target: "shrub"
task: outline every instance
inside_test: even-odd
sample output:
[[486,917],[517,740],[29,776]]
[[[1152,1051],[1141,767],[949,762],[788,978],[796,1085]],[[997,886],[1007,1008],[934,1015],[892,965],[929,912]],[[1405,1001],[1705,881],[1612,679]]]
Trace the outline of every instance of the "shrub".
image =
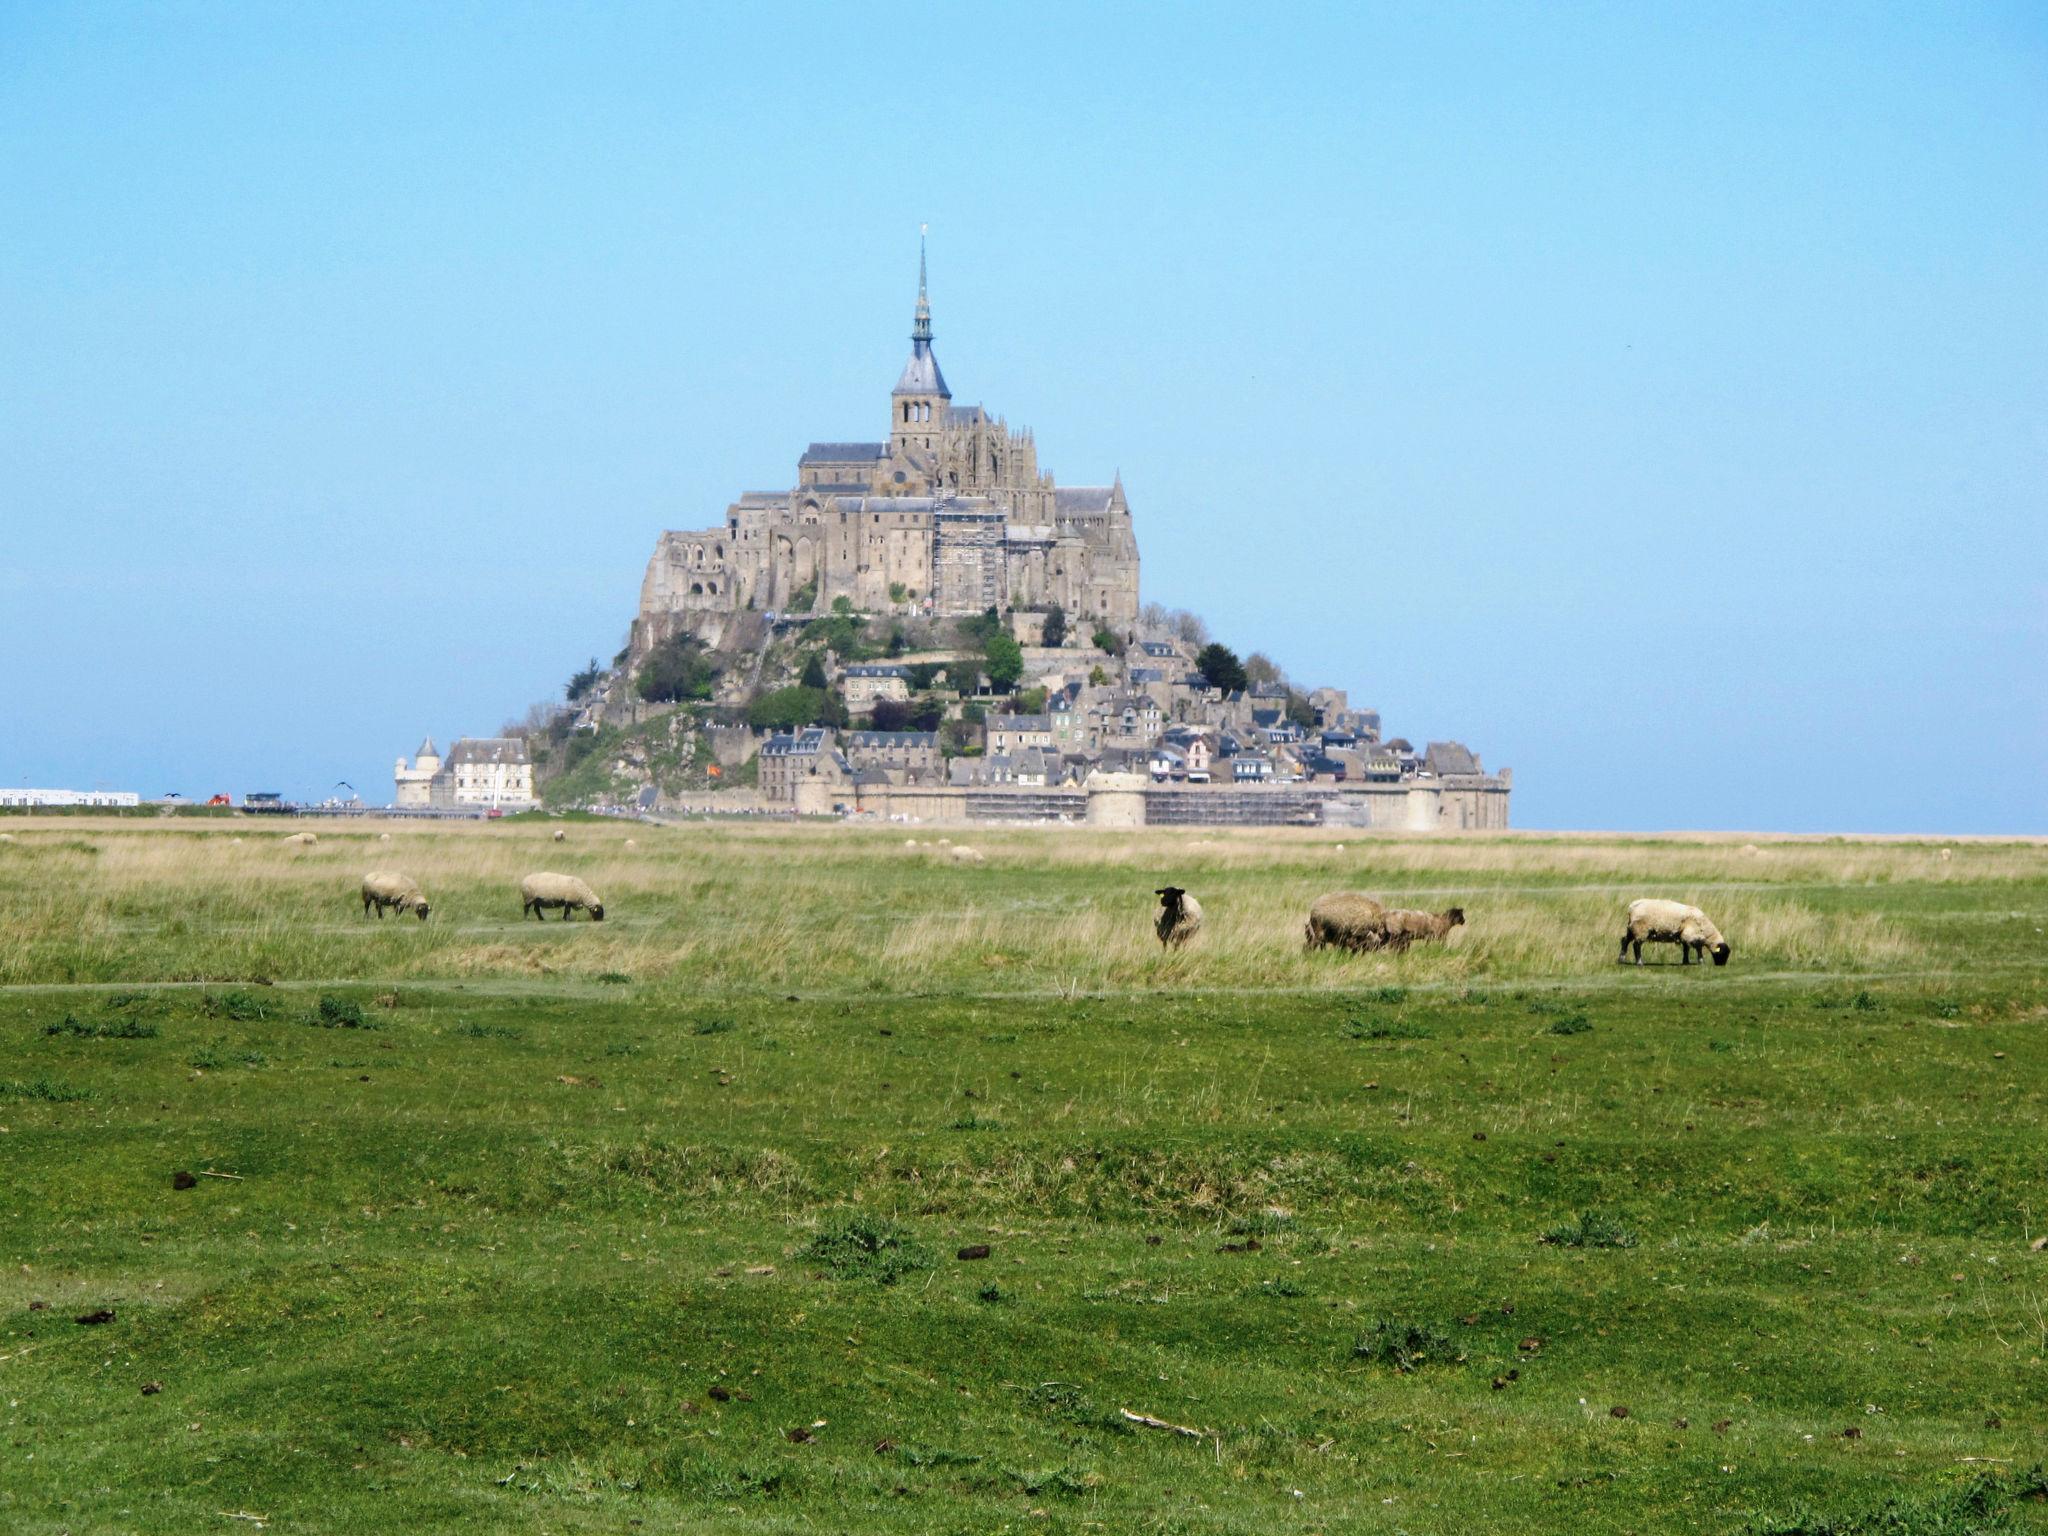
[[1616,1218],[1599,1212],[1587,1212],[1580,1214],[1567,1223],[1551,1228],[1542,1235],[1542,1242],[1561,1247],[1626,1249],[1636,1246],[1637,1236]]
[[13,1099],[37,1102],[60,1103],[77,1102],[91,1099],[94,1095],[90,1089],[78,1089],[43,1075],[30,1080],[0,1080],[0,1099]]
[[843,722],[844,708],[831,693],[819,689],[798,686],[777,689],[763,694],[749,706],[748,723],[757,729],[788,731],[815,724],[837,725]]
[[240,1022],[258,1021],[269,1017],[269,1005],[265,1000],[247,992],[237,990],[215,996],[209,994],[203,1001],[202,1010],[209,1017],[224,1018]]
[[1354,1342],[1353,1357],[1390,1365],[1396,1372],[1409,1373],[1428,1363],[1451,1364],[1463,1361],[1447,1336],[1430,1328],[1410,1322],[1378,1320],[1369,1332]]
[[565,688],[565,696],[572,703],[584,697],[605,674],[596,659],[592,658],[586,667],[574,673]]
[[366,1018],[360,1004],[351,1000],[324,994],[319,1000],[316,1011],[304,1021],[312,1026],[324,1028],[373,1029],[382,1027],[379,1022]]
[[1059,647],[1064,644],[1067,633],[1067,619],[1063,609],[1057,604],[1052,604],[1047,608],[1042,633],[1042,643],[1048,647]]
[[90,1039],[139,1039],[156,1037],[161,1033],[157,1025],[137,1020],[121,1019],[83,1022],[68,1013],[61,1022],[45,1024],[43,1032],[46,1036],[68,1036]]
[[1343,1032],[1347,1038],[1364,1040],[1432,1039],[1430,1032],[1403,1020],[1373,1021],[1353,1018],[1346,1023]]
[[643,699],[655,702],[676,702],[710,699],[719,671],[695,635],[680,634],[671,637],[653,648],[635,677],[635,687]]
[[816,1234],[805,1250],[806,1257],[833,1277],[867,1279],[878,1285],[892,1285],[904,1275],[931,1267],[931,1255],[905,1230],[866,1215],[855,1215]]
[[1553,1021],[1548,1027],[1548,1032],[1554,1035],[1566,1036],[1587,1032],[1593,1028],[1585,1013],[1572,1013]]

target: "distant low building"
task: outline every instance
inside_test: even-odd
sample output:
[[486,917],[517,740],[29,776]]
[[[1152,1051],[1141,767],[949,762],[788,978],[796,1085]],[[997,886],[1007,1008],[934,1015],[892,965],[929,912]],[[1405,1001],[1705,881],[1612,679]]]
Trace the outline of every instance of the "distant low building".
[[22,788],[0,788],[0,807],[35,808],[91,807],[118,808],[139,806],[139,792]]
[[396,788],[395,805],[402,809],[424,808],[432,804],[431,785],[442,764],[442,759],[431,737],[426,737],[421,743],[410,767],[403,755],[397,759],[394,775]]
[[877,700],[908,701],[910,671],[905,666],[886,664],[857,664],[845,668],[841,678],[842,692],[849,711],[867,714]]

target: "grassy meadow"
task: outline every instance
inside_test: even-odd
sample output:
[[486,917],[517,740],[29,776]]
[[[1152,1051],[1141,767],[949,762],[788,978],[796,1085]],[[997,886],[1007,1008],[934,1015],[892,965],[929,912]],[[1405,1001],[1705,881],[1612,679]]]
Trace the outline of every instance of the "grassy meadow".
[[[2027,844],[1511,837],[1395,840],[1327,832],[1019,831],[560,823],[320,825],[309,849],[251,821],[3,817],[0,850],[0,1532],[380,1532],[1735,1532],[1931,1536],[2048,1527],[2048,1166],[2048,846]],[[1374,957],[1301,952],[1307,902],[1344,887],[1469,916],[1448,945]],[[1699,902],[1735,946],[1728,968],[1615,964],[1625,901],[1642,894]],[[520,920],[517,879],[538,868],[583,875],[606,903],[604,923]],[[1149,930],[1155,885],[1188,887],[1208,914],[1196,946],[1163,954]],[[365,919],[354,891],[373,867],[414,875],[433,916]]]

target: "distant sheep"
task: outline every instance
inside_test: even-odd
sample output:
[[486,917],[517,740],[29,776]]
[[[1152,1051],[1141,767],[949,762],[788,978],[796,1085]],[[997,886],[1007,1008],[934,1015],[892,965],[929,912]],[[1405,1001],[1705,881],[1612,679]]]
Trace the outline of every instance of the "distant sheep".
[[388,832],[379,834],[379,842],[391,842],[391,836]]
[[1155,931],[1163,947],[1176,948],[1184,946],[1199,934],[1204,919],[1200,903],[1182,888],[1169,886],[1154,891],[1162,900],[1155,922]]
[[366,917],[374,907],[381,921],[388,906],[401,912],[412,911],[423,922],[429,915],[429,905],[416,882],[404,875],[385,871],[374,871],[365,875],[361,883],[360,892]]
[[1336,892],[1318,897],[1311,906],[1306,926],[1306,950],[1317,950],[1329,945],[1355,951],[1379,949],[1385,942],[1387,909],[1376,899],[1359,892]]
[[1639,899],[1629,904],[1627,925],[1622,936],[1620,959],[1626,963],[1632,948],[1635,964],[1641,966],[1644,942],[1675,943],[1681,946],[1683,964],[1690,964],[1696,956],[1711,954],[1715,966],[1725,966],[1732,950],[1716,927],[1699,908],[1674,901],[1659,899]]
[[318,840],[317,834],[310,832],[303,831],[286,835],[282,840],[285,846],[306,847],[316,844]]
[[977,864],[984,861],[984,856],[979,850],[964,844],[951,846],[948,855],[953,862],[963,864]]
[[553,873],[542,872],[528,875],[521,881],[522,918],[529,912],[539,921],[544,921],[543,909],[554,908],[562,911],[564,921],[568,921],[577,909],[587,910],[592,920],[603,921],[605,908],[595,892],[581,878]]
[[1388,910],[1384,916],[1384,947],[1397,952],[1405,951],[1415,941],[1441,941],[1447,938],[1451,929],[1464,924],[1465,916],[1462,908],[1453,907],[1439,914],[1403,909]]
[[1946,847],[1939,849],[1939,859],[1944,862],[1952,861],[1953,857],[1953,849]]
[[636,850],[638,846],[636,839],[630,838],[625,839],[623,847],[627,850]]
[[14,845],[17,841],[16,837],[10,833],[0,833],[0,845]]
[[552,836],[552,840],[557,843],[563,843],[566,839],[566,831],[558,828],[553,831]]

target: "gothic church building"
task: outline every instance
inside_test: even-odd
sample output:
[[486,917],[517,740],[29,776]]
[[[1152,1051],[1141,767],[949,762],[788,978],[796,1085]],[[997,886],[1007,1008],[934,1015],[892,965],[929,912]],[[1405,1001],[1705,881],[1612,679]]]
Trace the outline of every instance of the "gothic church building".
[[890,397],[887,441],[811,443],[799,461],[796,487],[786,492],[746,493],[728,508],[721,528],[662,533],[645,575],[633,643],[638,650],[680,630],[714,629],[716,617],[747,611],[825,610],[842,595],[861,611],[960,617],[998,607],[1040,609],[1056,603],[1072,617],[1127,631],[1137,620],[1139,560],[1121,477],[1108,486],[1060,487],[1038,467],[1035,440],[976,406],[955,406],[933,349],[922,250],[910,356]]

